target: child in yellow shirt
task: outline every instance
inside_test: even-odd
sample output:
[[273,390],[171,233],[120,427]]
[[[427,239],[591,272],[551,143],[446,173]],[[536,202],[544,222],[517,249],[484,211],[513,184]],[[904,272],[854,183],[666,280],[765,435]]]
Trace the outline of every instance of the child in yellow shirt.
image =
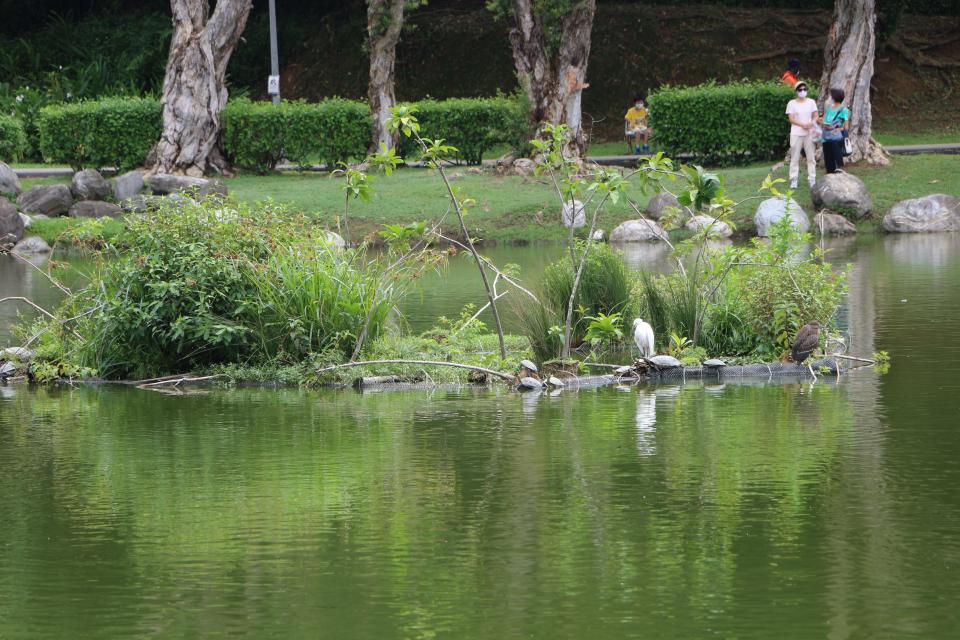
[[625,123],[625,137],[633,139],[636,154],[649,152],[649,144],[650,129],[647,123],[648,111],[645,105],[643,96],[637,96],[634,101],[634,105],[628,110],[624,117]]

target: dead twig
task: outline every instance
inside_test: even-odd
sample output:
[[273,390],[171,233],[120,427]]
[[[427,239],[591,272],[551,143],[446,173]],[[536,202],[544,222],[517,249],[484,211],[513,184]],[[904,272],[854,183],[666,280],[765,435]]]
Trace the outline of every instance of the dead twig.
[[183,383],[193,383],[215,379],[225,377],[223,374],[215,374],[217,375],[212,375],[197,377],[184,376],[178,377],[173,377],[169,379],[155,381],[137,385],[138,388],[145,389],[169,385],[172,386],[178,386]]
[[333,371],[338,369],[355,367],[360,366],[369,366],[395,364],[404,364],[424,366],[443,366],[471,370],[485,373],[509,381],[513,381],[515,376],[483,367],[451,362],[419,360],[395,359],[390,359],[386,360],[362,361],[352,362],[324,367],[317,370],[317,374]]

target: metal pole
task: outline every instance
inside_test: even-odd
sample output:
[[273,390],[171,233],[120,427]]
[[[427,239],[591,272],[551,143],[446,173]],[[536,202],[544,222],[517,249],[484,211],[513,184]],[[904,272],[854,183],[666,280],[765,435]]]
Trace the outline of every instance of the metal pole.
[[[279,75],[278,49],[277,40],[276,17],[275,0],[269,0],[269,20],[270,42],[271,68],[271,75],[278,77]],[[277,91],[272,98],[274,106],[280,104],[279,85]]]

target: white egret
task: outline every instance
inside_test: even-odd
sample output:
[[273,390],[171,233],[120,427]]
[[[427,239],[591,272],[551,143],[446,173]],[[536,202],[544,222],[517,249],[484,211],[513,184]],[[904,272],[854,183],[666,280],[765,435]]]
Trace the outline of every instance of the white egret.
[[640,318],[636,318],[633,323],[634,331],[634,340],[639,350],[642,358],[650,357],[655,354],[654,332],[650,324],[644,321]]

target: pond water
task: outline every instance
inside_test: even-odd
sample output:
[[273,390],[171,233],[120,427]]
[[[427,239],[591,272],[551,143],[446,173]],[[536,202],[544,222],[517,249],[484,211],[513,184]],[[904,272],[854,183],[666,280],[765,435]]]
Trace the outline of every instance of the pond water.
[[[960,627],[960,354],[960,234],[848,241],[834,245],[834,261],[852,263],[851,294],[840,319],[851,335],[853,354],[888,349],[894,365],[885,376],[868,369],[818,383],[645,386],[534,396],[500,391],[373,393],[247,389],[169,395],[133,389],[0,387],[0,638],[130,637],[373,638],[953,638]],[[426,281],[422,300],[405,311],[412,326],[454,313],[478,292],[466,261],[453,267],[448,285]],[[531,280],[557,248],[498,249],[498,262],[516,261]],[[43,293],[42,278],[15,276],[6,262],[0,266],[0,295]]]

